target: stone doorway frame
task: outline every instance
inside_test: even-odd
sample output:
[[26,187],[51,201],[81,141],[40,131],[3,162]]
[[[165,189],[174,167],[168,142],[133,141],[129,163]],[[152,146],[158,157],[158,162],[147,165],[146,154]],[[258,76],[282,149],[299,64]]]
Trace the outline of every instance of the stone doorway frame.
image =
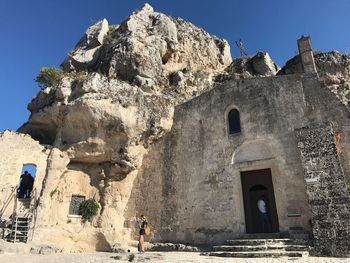
[[[246,233],[252,234],[255,233],[261,233],[265,232],[274,233],[279,232],[279,226],[277,210],[277,206],[276,206],[274,189],[272,179],[272,173],[270,168],[264,168],[266,169],[261,169],[245,171],[240,171],[241,179],[242,192],[243,200],[243,204],[245,219]],[[270,223],[271,223],[269,231],[262,229],[259,225],[259,215],[257,210],[257,206],[255,206],[256,200],[258,196],[253,196],[251,189],[259,185],[266,189],[258,194],[265,195],[267,206],[269,211]]]

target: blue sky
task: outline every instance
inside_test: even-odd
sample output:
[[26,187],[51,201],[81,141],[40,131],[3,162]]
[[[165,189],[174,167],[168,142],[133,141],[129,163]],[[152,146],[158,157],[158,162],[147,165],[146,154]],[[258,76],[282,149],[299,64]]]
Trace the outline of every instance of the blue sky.
[[[29,113],[26,108],[32,97],[36,95],[39,89],[34,80],[40,68],[44,66],[58,66],[80,38],[90,24],[106,17],[110,24],[118,24],[134,10],[142,6],[146,1],[132,0],[101,0],[97,1],[89,0],[0,0],[0,51],[1,55],[0,64],[0,131],[6,129],[17,129],[28,119]],[[274,61],[281,66],[297,53],[296,40],[301,35],[311,35],[313,48],[322,51],[329,51],[334,49],[346,53],[350,53],[350,21],[349,16],[350,0],[223,0],[210,1],[206,0],[157,0],[149,2],[155,10],[176,17],[181,17],[204,29],[210,33],[226,39],[230,42],[232,56],[237,58],[238,52],[234,45],[234,41],[242,38],[248,54],[253,54],[260,50],[269,52]]]

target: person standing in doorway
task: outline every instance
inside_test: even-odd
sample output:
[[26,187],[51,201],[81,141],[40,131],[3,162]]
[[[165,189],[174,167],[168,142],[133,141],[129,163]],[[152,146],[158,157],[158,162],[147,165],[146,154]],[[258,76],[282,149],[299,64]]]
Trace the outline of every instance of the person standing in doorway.
[[141,215],[139,219],[138,220],[140,229],[139,232],[139,239],[138,250],[141,252],[145,252],[144,243],[144,238],[146,233],[145,231],[148,225],[148,223],[146,219],[145,215]]
[[257,206],[260,214],[262,230],[265,233],[271,233],[271,226],[270,219],[266,204],[265,200],[266,200],[264,195],[262,195],[257,202]]
[[32,175],[29,173],[30,176],[29,181],[28,188],[26,194],[27,196],[25,197],[30,198],[32,196],[32,192],[34,183],[34,179]]
[[29,190],[30,189],[32,185],[34,180],[33,178],[28,171],[25,171],[24,174],[22,174],[20,178],[21,178],[19,189],[18,198],[29,198],[31,197],[27,195],[30,195]]

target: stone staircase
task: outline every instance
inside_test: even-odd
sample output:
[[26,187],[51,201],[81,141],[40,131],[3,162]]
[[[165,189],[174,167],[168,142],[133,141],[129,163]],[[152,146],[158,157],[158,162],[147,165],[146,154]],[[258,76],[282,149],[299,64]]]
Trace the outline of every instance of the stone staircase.
[[273,257],[308,257],[310,248],[309,244],[309,240],[305,239],[281,238],[280,233],[274,233],[272,234],[244,234],[241,238],[237,239],[229,240],[223,245],[213,247],[214,251],[209,253],[209,256],[225,257],[246,258]]

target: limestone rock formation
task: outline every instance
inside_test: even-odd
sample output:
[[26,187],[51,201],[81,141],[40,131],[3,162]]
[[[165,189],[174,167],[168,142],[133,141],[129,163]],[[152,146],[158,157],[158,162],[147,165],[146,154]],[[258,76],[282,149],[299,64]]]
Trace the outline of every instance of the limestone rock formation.
[[[105,19],[89,27],[83,37],[62,64],[64,77],[59,85],[43,89],[28,105],[31,115],[28,121],[18,131],[29,134],[43,145],[47,144],[47,169],[40,194],[38,211],[49,211],[39,216],[35,234],[37,239],[45,240],[50,245],[63,245],[63,251],[74,252],[98,250],[103,251],[124,248],[129,242],[135,228],[135,214],[139,212],[135,200],[139,197],[138,204],[143,202],[140,183],[136,178],[142,173],[142,169],[150,169],[145,161],[165,161],[156,144],[172,130],[174,107],[209,90],[218,82],[234,79],[275,76],[279,69],[266,52],[258,52],[255,56],[232,60],[228,43],[181,19],[175,19],[155,11],[147,4],[142,8],[136,11],[119,25],[109,25]],[[322,76],[328,85],[339,92],[341,98],[348,97],[349,70],[348,57],[335,53],[316,57],[316,62]],[[82,195],[96,200],[100,206],[97,217],[91,222],[84,224],[77,218],[67,219],[67,210],[72,195]],[[287,65],[280,73],[298,72],[300,67],[297,61]],[[166,182],[147,181],[149,190],[154,185],[173,184],[170,176]],[[196,116],[198,122],[202,123],[201,118]],[[163,191],[161,195],[172,195]],[[161,145],[161,149],[170,145]]]
[[[143,158],[148,152],[149,145],[163,137],[172,127],[174,109],[176,105],[204,92],[212,86],[214,75],[224,70],[231,62],[230,48],[226,41],[210,35],[203,30],[181,19],[174,19],[160,13],[154,12],[152,7],[146,4],[119,25],[108,26],[108,21],[103,20],[90,27],[62,65],[64,77],[59,85],[43,89],[28,105],[31,115],[28,121],[18,131],[30,134],[33,138],[53,148],[48,159],[49,170],[39,201],[38,211],[56,210],[38,219],[36,237],[54,245],[65,239],[65,251],[86,251],[93,250],[94,242],[102,251],[125,246],[131,232],[124,227],[125,220],[124,216],[136,176],[143,163]],[[67,191],[72,195],[80,193],[96,200],[100,203],[99,216],[89,225],[67,225],[65,212],[54,207],[66,207],[70,202],[65,198]],[[61,225],[64,230],[59,233],[55,230],[47,227],[51,225]],[[92,241],[88,244],[84,243],[87,238]]]
[[230,49],[226,41],[211,36],[203,30],[181,19],[174,19],[160,13],[154,12],[152,7],[147,4],[142,8],[135,12],[119,26],[109,26],[105,19],[91,26],[62,65],[64,71],[83,71],[79,78],[65,77],[58,87],[49,87],[41,91],[27,107],[32,113],[28,123],[19,130],[28,133],[43,143],[56,145],[69,153],[72,160],[92,163],[109,162],[127,165],[129,170],[138,167],[138,163],[130,164],[129,146],[133,145],[137,148],[158,138],[171,128],[173,107],[176,104],[201,93],[210,87],[213,82],[212,76],[227,67],[231,62]]
[[[229,44],[224,40],[211,36],[203,30],[181,19],[174,19],[163,14],[154,12],[152,7],[147,4],[142,8],[135,12],[118,26],[110,27],[107,36],[102,40],[101,36],[106,32],[104,24],[108,23],[104,20],[99,22],[88,29],[86,34],[62,65],[64,70],[84,70],[101,72],[111,78],[118,78],[143,87],[157,90],[169,84],[169,76],[175,72],[182,70],[211,74],[221,70],[230,64],[231,60]],[[96,48],[100,49],[99,53],[94,52]],[[100,40],[95,41],[97,34]],[[89,63],[80,63],[88,60]]]
[[71,53],[66,59],[63,63],[63,67],[69,70],[74,69],[82,69],[90,65],[95,63],[98,57],[99,51],[106,35],[109,29],[107,19],[102,19],[104,20],[100,21],[88,28],[85,34],[78,43],[74,49]]
[[[342,103],[348,107],[349,107],[350,93],[350,55],[346,54],[342,54],[337,51],[332,51],[328,52],[313,52],[316,66],[319,76],[324,82],[327,87],[334,93],[335,93]],[[286,64],[281,70],[278,74],[281,75],[286,74],[290,74],[303,73],[303,70],[299,55],[286,62]]]
[[259,52],[254,56],[253,56],[251,60],[252,66],[255,72],[259,75],[267,76],[271,76],[276,75],[276,74],[279,69],[279,68],[272,60],[267,52]]
[[217,76],[217,80],[220,81],[230,79],[237,79],[254,77],[273,76],[277,74],[280,69],[278,65],[273,62],[271,58],[267,52],[258,52],[253,56],[234,59],[233,60],[230,66],[226,68],[224,73]]
[[[174,103],[173,99],[155,94],[145,92],[137,87],[116,79],[108,80],[106,76],[96,73],[90,73],[79,81],[67,78],[64,79],[58,88],[51,87],[44,90],[29,104],[32,114],[28,124],[24,125],[21,130],[29,133],[35,138],[44,143],[53,144],[63,150],[68,152],[71,160],[92,163],[111,162],[115,165],[125,167],[118,172],[134,170],[138,166],[137,156],[140,150],[136,150],[134,158],[130,147],[137,149],[159,138],[163,133],[171,128],[173,107]],[[64,98],[68,96],[67,104],[63,103]],[[136,162],[131,164],[131,159]]]

